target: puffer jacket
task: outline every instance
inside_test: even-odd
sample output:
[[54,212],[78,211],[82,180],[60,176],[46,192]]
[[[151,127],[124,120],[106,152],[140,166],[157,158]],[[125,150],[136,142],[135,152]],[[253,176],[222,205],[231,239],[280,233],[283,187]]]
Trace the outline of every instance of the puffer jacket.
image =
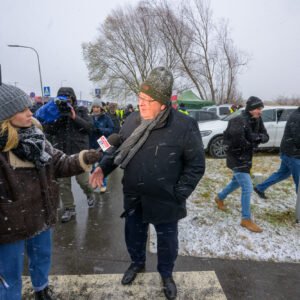
[[59,191],[56,178],[73,176],[88,170],[90,166],[85,164],[83,158],[84,151],[72,156],[67,156],[62,152],[52,147],[50,143],[46,143],[46,150],[52,157],[50,164],[38,170],[31,162],[21,160],[11,152],[0,152],[0,244],[5,243],[9,243],[29,238],[50,227],[55,224],[57,216],[57,210],[59,203]]
[[224,143],[227,147],[226,156],[227,167],[231,169],[236,172],[250,173],[252,163],[253,151],[257,148],[260,143],[265,143],[269,141],[269,137],[263,123],[261,117],[257,119],[251,117],[249,113],[243,111],[241,115],[229,121],[226,131],[224,133]]
[[[205,170],[205,159],[202,141],[197,122],[190,117],[172,109],[164,126],[159,126],[152,131],[146,141],[128,164],[124,170],[123,180],[124,204],[125,214],[138,206],[142,208],[143,221],[155,224],[166,223],[176,221],[186,216],[186,200],[195,188],[203,175]],[[141,120],[138,112],[134,112],[128,116],[120,132],[121,140],[125,141],[140,124]],[[105,174],[107,174],[115,167],[104,159],[100,164]]]

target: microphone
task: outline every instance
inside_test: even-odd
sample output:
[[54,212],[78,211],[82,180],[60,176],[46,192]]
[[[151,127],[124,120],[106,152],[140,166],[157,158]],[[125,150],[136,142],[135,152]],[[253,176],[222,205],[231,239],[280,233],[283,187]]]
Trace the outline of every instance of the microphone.
[[[100,146],[97,150],[100,151],[102,151],[103,155],[102,160],[101,158],[101,163],[105,163],[109,162],[114,159],[114,155],[119,146],[122,144],[121,138],[119,134],[115,133],[112,133],[106,140],[105,136],[101,136],[97,141]],[[100,166],[98,162],[97,166]]]
[[121,144],[121,138],[119,134],[115,133],[111,134],[108,138],[108,142],[112,145],[111,146],[117,147],[116,148],[120,146]]
[[101,136],[97,141],[102,151],[102,152],[111,154],[112,153],[121,145],[121,139],[118,133],[112,133],[106,140],[105,136]]

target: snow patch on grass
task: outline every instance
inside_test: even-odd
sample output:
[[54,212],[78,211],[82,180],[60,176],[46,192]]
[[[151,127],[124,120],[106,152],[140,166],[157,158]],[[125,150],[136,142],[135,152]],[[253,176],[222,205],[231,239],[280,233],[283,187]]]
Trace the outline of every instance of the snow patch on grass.
[[[228,196],[225,202],[228,208],[227,212],[218,210],[214,201],[216,194],[230,181],[232,173],[226,166],[225,160],[213,159],[207,159],[207,168],[204,176],[187,202],[188,216],[179,222],[179,255],[184,255],[202,257],[211,257],[235,259],[245,259],[284,262],[300,262],[300,228],[295,226],[295,214],[296,196],[294,184],[291,178],[269,188],[266,192],[269,199],[265,200],[260,198],[253,192],[251,202],[251,210],[254,221],[263,229],[263,233],[253,233],[240,226],[241,216],[240,189]],[[254,156],[252,173],[261,173],[265,179],[279,167],[280,161],[278,155]],[[150,250],[156,253],[156,241],[155,230],[151,228]]]

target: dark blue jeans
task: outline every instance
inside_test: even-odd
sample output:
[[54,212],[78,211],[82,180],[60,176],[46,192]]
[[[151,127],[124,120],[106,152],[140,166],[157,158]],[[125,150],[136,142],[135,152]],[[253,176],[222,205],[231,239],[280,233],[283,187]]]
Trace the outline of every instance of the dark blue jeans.
[[297,194],[300,176],[300,159],[294,158],[283,154],[280,156],[281,160],[281,164],[279,169],[263,182],[262,183],[257,185],[256,187],[259,191],[264,192],[268,187],[286,179],[292,175],[295,184],[296,192]]
[[[177,222],[166,223],[154,225],[157,235],[157,252],[158,260],[157,269],[163,279],[171,276],[178,253],[178,222]],[[144,265],[146,260],[146,247],[149,223],[143,223],[141,210],[138,210],[125,217],[125,237],[126,245],[132,261],[132,264],[137,265]]]
[[0,276],[3,278],[0,281],[0,300],[21,300],[22,278],[25,251],[27,252],[29,264],[29,270],[33,287],[35,291],[39,291],[45,288],[48,284],[48,275],[50,270],[51,260],[51,228],[29,239],[6,244],[0,244]]

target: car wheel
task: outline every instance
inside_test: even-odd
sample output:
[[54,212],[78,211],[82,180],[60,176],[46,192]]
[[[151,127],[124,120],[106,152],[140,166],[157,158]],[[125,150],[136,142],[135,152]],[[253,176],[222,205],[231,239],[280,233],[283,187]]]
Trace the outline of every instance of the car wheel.
[[209,148],[209,153],[212,157],[217,158],[224,158],[226,155],[223,143],[223,136],[217,136],[219,137],[215,137],[211,142]]

